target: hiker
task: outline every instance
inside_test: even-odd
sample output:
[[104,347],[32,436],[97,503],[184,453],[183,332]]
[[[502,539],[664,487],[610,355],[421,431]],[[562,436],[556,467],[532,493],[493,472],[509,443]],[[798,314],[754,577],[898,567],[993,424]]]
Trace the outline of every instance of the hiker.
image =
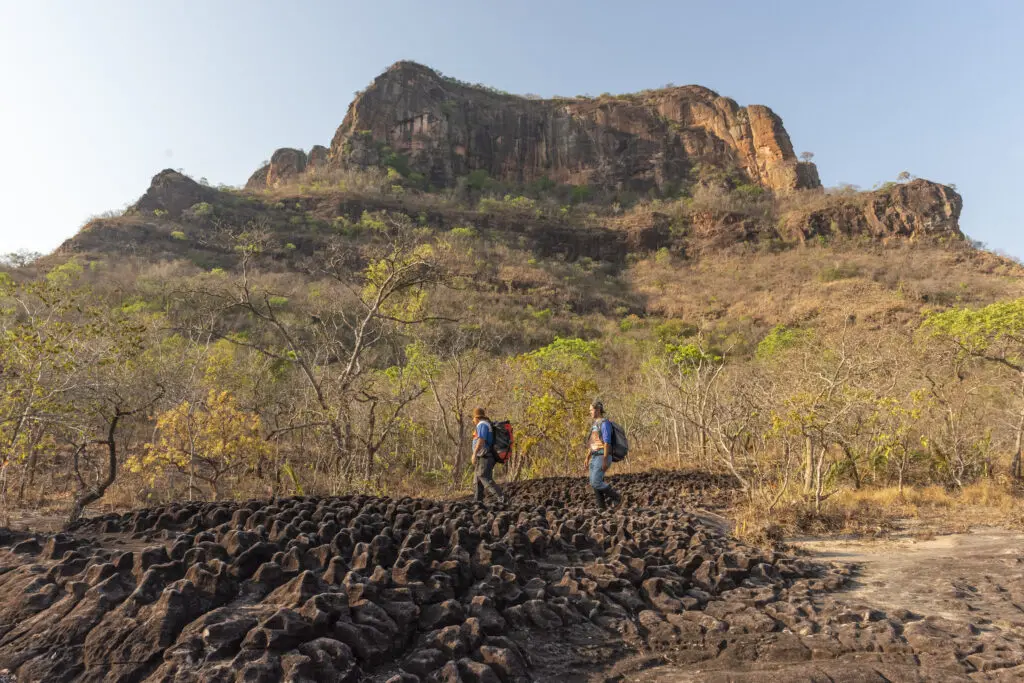
[[601,400],[595,400],[590,407],[592,423],[588,444],[588,451],[587,462],[589,469],[589,482],[594,491],[597,506],[599,510],[605,509],[607,501],[617,505],[621,500],[620,496],[604,479],[605,473],[612,464],[612,443],[614,436],[613,424],[604,416],[604,408]]
[[475,469],[475,501],[483,502],[485,489],[495,497],[499,503],[504,504],[506,500],[502,492],[493,479],[493,471],[497,460],[497,456],[494,450],[494,431],[484,409],[479,407],[474,409],[473,418],[476,426],[473,441],[472,463]]

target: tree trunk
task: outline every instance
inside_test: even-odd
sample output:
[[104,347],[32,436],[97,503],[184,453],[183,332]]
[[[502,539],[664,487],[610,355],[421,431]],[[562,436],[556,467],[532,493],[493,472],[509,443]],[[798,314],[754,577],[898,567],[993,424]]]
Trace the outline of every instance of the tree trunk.
[[813,475],[814,471],[813,462],[813,454],[812,441],[810,436],[805,436],[804,451],[804,492],[806,496],[811,493],[813,489]]
[[107,474],[104,480],[94,487],[90,488],[86,487],[78,469],[78,452],[76,451],[74,462],[74,468],[82,487],[73,505],[68,521],[69,525],[79,519],[85,507],[101,498],[116,479],[117,473],[116,431],[121,418],[129,414],[117,409],[108,426],[107,440],[99,443],[105,443],[108,448],[108,467]]
[[855,458],[853,456],[852,449],[847,444],[843,444],[842,447],[848,461],[852,470],[855,485],[855,489],[859,490],[861,487],[861,481]]
[[1016,430],[1015,451],[1011,465],[1011,475],[1015,480],[1020,481],[1024,472],[1022,472],[1022,445],[1024,445],[1024,373],[1021,373],[1021,409]]
[[815,504],[815,512],[820,514],[820,507],[823,497],[824,479],[823,477],[824,463],[827,452],[827,445],[823,445],[820,449],[819,454],[815,462],[815,480],[814,484]]
[[679,433],[678,422],[677,418],[673,417],[672,420],[673,430],[675,445],[676,457],[677,463],[681,464],[682,456],[681,457],[680,438]]

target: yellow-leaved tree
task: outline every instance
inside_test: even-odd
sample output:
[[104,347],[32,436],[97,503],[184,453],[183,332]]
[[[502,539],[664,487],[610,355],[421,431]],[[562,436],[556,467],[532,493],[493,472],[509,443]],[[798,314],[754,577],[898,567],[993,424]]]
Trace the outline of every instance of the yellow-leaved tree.
[[261,421],[259,415],[240,409],[232,395],[226,391],[211,390],[205,400],[194,403],[183,401],[157,416],[155,442],[147,444],[142,456],[133,456],[128,463],[129,470],[148,476],[153,481],[164,469],[175,469],[188,477],[189,497],[197,490],[203,491],[196,482],[206,483],[214,499],[220,499],[224,477],[250,466],[268,451],[270,445],[261,437]]

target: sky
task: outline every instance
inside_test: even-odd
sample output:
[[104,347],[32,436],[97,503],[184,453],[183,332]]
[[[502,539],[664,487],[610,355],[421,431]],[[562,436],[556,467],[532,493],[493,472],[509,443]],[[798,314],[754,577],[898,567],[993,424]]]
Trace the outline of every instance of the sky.
[[465,81],[480,82],[511,92],[546,96],[629,92],[668,84],[701,84],[744,104],[766,104],[782,117],[797,152],[813,151],[824,185],[851,183],[868,189],[903,172],[956,186],[965,199],[961,227],[970,237],[1017,258],[1024,257],[1021,211],[1024,183],[1024,3],[1015,0],[847,2],[622,0],[471,0],[343,2],[236,0],[0,0],[0,221],[0,254],[23,249],[48,252],[77,232],[90,216],[135,202],[159,170],[173,167],[214,184],[240,185],[277,148],[328,145],[354,94],[395,61],[409,58]]

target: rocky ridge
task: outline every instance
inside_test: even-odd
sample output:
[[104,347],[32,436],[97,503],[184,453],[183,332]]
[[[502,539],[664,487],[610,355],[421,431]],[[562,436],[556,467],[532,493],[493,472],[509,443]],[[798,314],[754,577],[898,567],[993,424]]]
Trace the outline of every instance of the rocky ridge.
[[[779,237],[796,242],[818,237],[869,235],[876,238],[907,237],[943,237],[963,239],[958,223],[963,200],[952,188],[920,179],[904,184],[897,184],[874,191],[834,197],[783,213],[778,225],[766,230],[764,222],[739,213],[707,211],[693,214],[683,238],[702,241],[713,247]],[[177,171],[166,169],[155,176],[146,192],[120,219],[95,219],[57,249],[58,254],[118,252],[166,257],[180,257],[188,244],[175,240],[172,232],[185,228],[199,236],[213,232],[209,215],[201,217],[208,204],[217,216],[234,226],[266,218],[271,224],[289,225],[287,240],[307,251],[315,250],[323,239],[310,231],[298,235],[288,222],[295,216],[277,208],[285,204],[260,197],[259,193],[242,198],[200,184]],[[678,246],[679,233],[673,231],[670,216],[657,211],[635,216],[605,217],[603,224],[584,227],[549,217],[515,214],[483,216],[470,210],[440,207],[425,213],[395,197],[363,198],[296,194],[287,204],[323,216],[325,221],[341,215],[357,221],[364,211],[404,212],[413,217],[426,216],[432,227],[443,230],[465,223],[525,238],[539,256],[559,255],[570,260],[585,257],[597,260],[620,260],[625,253],[641,253]],[[279,157],[296,167],[306,167],[306,154],[291,149]],[[214,246],[202,242],[199,247],[210,251]]]
[[90,519],[57,536],[0,533],[0,663],[20,681],[439,681],[496,682],[635,679],[654,666],[671,666],[675,680],[759,680],[907,681],[1012,680],[1021,674],[1021,635],[989,625],[960,625],[907,612],[889,613],[842,602],[833,594],[849,580],[849,570],[743,545],[666,494],[674,492],[689,502],[717,483],[704,475],[661,472],[614,477],[628,504],[603,514],[582,502],[582,480],[565,497],[563,481],[543,480],[517,485],[512,506],[490,508],[467,502],[349,496],[232,503],[184,503]]
[[[702,86],[671,87],[616,97],[557,99],[528,99],[464,84],[414,62],[397,62],[355,98],[331,142],[328,163],[333,166],[376,167],[398,154],[411,172],[419,173],[435,186],[450,187],[460,177],[478,169],[506,182],[527,183],[546,176],[553,182],[641,192],[670,189],[688,181],[696,164],[739,170],[751,182],[777,192],[821,186],[815,164],[798,161],[781,119],[765,105],[743,106]],[[266,187],[302,171],[301,151],[282,149],[246,183],[250,189]]]

